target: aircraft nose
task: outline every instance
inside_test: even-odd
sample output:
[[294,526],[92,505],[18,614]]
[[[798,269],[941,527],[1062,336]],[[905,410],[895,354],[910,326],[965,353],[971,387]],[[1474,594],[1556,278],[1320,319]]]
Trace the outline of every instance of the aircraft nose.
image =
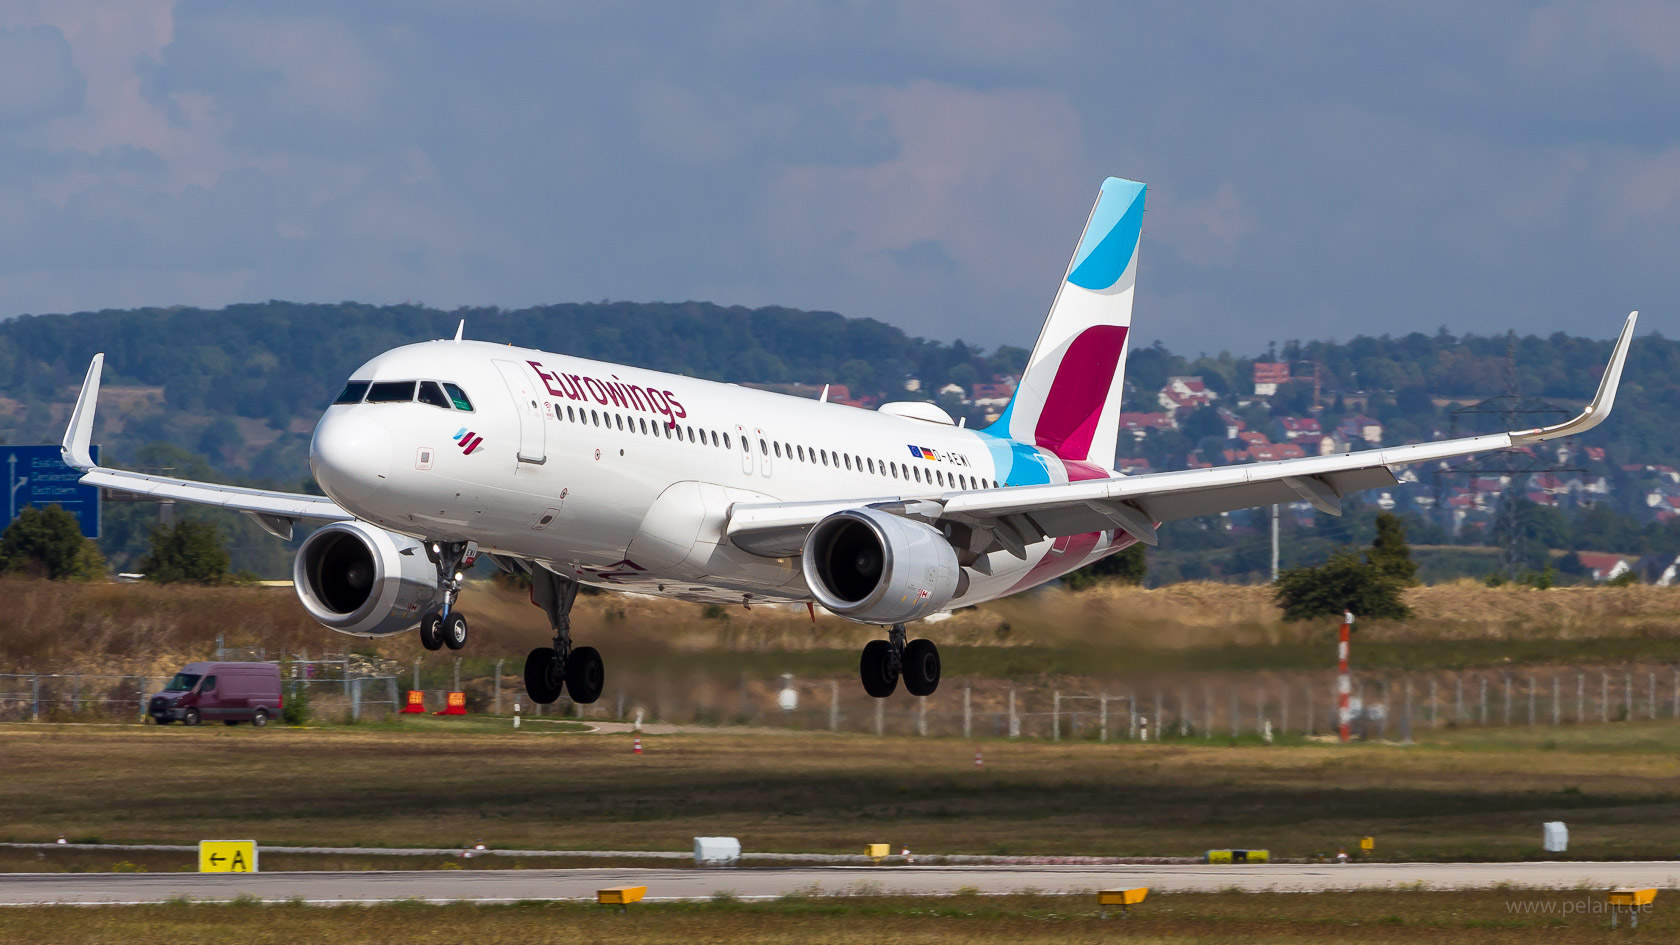
[[361,409],[353,407],[331,412],[317,424],[311,444],[311,467],[317,482],[330,497],[341,503],[365,499],[383,486],[390,471],[391,455],[391,439],[387,430]]

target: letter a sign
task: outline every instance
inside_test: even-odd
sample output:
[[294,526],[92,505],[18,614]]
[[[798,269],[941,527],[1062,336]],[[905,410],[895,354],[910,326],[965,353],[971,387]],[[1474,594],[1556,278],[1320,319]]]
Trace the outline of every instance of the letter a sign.
[[201,841],[199,848],[199,872],[211,872],[254,873],[258,871],[257,846],[255,840],[234,840],[230,841]]

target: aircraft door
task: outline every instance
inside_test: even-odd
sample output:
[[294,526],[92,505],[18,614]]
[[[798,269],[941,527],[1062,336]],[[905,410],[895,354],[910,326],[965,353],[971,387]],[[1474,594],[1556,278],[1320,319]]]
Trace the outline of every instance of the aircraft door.
[[525,366],[509,361],[495,359],[494,363],[504,378],[514,402],[516,414],[519,420],[520,440],[517,456],[520,463],[543,465],[546,461],[546,417],[529,371]]
[[741,464],[743,474],[750,476],[754,471],[753,451],[756,447],[752,442],[747,430],[738,423],[735,427],[737,438],[741,445]]

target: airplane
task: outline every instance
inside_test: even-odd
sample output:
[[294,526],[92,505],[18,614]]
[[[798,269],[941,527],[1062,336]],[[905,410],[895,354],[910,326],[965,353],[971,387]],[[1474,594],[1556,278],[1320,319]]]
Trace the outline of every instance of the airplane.
[[1610,413],[1639,313],[1628,315],[1593,401],[1575,419],[1533,429],[1279,461],[1124,476],[1113,470],[1146,188],[1136,181],[1105,179],[1013,397],[998,420],[983,429],[967,428],[931,402],[887,403],[874,411],[510,345],[452,338],[392,348],[357,368],[314,428],[309,465],[325,497],[190,481],[97,466],[89,453],[104,355],[94,356],[63,440],[63,457],[91,486],[242,511],[285,540],[299,521],[320,524],[295,555],[293,583],[306,612],[331,630],[370,638],[417,630],[423,647],[461,649],[468,621],[455,606],[465,572],[480,555],[531,578],[531,600],[546,612],[554,640],[526,656],[523,679],[532,700],[594,703],[604,689],[605,667],[594,646],[573,646],[570,615],[580,585],[712,603],[801,603],[887,631],[863,647],[858,675],[867,694],[884,699],[902,682],[913,696],[934,693],[942,671],[936,643],[908,637],[907,625],[924,617],[1025,591],[1139,542],[1154,545],[1164,521],[1303,500],[1331,515],[1352,492],[1397,485],[1394,467],[1538,442],[1591,430]]

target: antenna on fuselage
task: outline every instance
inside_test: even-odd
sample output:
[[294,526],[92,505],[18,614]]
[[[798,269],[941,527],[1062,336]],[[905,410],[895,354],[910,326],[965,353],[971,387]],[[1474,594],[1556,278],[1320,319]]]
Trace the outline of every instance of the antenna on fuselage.
[[825,403],[828,401],[829,389],[829,385],[825,384],[818,399],[820,403]]
[[455,342],[459,342],[463,340],[464,326],[464,318],[459,323],[453,339]]

